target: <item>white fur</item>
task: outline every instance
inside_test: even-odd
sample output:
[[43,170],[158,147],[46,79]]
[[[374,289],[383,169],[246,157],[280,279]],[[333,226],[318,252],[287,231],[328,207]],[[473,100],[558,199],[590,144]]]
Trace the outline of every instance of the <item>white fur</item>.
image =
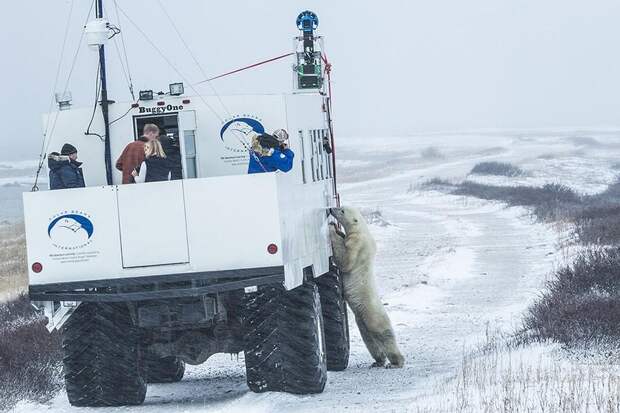
[[355,208],[331,208],[331,213],[344,228],[346,234],[339,233],[333,225],[330,229],[330,233],[335,263],[339,267],[343,279],[345,298],[355,316],[362,337],[369,351],[375,360],[374,366],[384,366],[387,357],[390,363],[387,367],[403,367],[404,359],[397,346],[391,322],[379,297],[376,289],[373,265],[376,252],[376,244],[361,213]]

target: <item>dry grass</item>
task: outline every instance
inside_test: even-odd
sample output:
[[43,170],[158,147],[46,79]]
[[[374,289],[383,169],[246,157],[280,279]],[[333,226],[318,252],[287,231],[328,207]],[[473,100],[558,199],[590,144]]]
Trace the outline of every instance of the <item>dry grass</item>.
[[28,281],[27,267],[26,244],[23,224],[14,224],[0,227],[0,303],[15,298],[27,291]]
[[456,375],[436,385],[431,393],[420,398],[407,411],[423,413],[450,412],[476,413],[481,412],[508,412],[515,413],[526,412],[571,413],[606,412],[613,413],[620,412],[620,378],[618,365],[609,363],[581,363],[577,361],[555,356],[552,348],[546,345],[530,347],[517,347],[505,345],[495,345],[475,354],[465,355]]
[[45,327],[45,319],[34,311],[27,297],[23,296],[0,306],[0,410],[9,409],[17,402],[23,400],[42,402],[49,400],[62,386],[60,337],[58,333],[50,334]]
[[525,319],[525,330],[539,340],[551,339],[570,346],[612,341],[620,343],[620,248],[600,248],[586,250],[578,255],[571,265],[558,269],[548,283],[546,291],[542,295],[529,309]]
[[568,187],[557,184],[547,184],[541,187],[517,186],[499,186],[480,184],[470,181],[466,181],[455,186],[453,193],[457,195],[472,196],[482,199],[503,201],[512,206],[524,206],[532,208],[534,215],[542,220],[549,221],[553,221],[564,218],[573,211],[581,207],[582,198]]
[[447,191],[456,195],[469,196],[487,200],[492,200],[504,202],[511,206],[523,206],[531,208],[532,214],[538,219],[545,222],[556,222],[561,221],[572,224],[574,228],[574,238],[580,243],[586,245],[620,245],[620,180],[612,184],[602,193],[595,195],[581,195],[566,186],[555,184],[547,184],[541,187],[519,186],[501,186],[482,184],[470,181],[455,183],[435,178],[426,182],[423,186],[435,189]]
[[50,334],[45,327],[45,319],[35,312],[27,296],[24,295],[27,290],[27,266],[24,228],[22,224],[0,226],[0,411],[11,408],[17,401],[24,400],[44,402],[54,395],[62,385],[61,372],[60,338],[58,334]]

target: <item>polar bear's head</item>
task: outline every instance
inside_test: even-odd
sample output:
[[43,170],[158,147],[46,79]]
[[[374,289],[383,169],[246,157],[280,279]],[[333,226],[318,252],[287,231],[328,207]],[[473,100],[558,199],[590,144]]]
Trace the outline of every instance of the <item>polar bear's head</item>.
[[345,231],[348,233],[355,231],[355,228],[366,225],[365,220],[361,213],[358,209],[350,207],[341,207],[339,208],[330,208],[330,212],[336,219],[340,224],[344,226]]

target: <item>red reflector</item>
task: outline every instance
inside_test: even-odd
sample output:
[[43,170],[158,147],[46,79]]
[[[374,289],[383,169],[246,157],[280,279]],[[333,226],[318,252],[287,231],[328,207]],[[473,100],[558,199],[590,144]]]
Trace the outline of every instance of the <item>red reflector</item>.
[[131,108],[138,108],[139,106],[139,104],[137,103],[133,103],[131,106]]
[[270,244],[267,249],[268,253],[272,254],[272,255],[277,253],[278,252],[278,248],[276,244]]
[[184,104],[190,104],[191,102],[191,100],[190,99],[186,99],[181,102]]
[[161,106],[165,106],[166,103],[164,101],[160,101],[156,103],[158,104],[156,105]]
[[37,262],[34,262],[36,263],[32,264],[32,271],[35,273],[40,273],[42,271],[43,267],[41,263]]

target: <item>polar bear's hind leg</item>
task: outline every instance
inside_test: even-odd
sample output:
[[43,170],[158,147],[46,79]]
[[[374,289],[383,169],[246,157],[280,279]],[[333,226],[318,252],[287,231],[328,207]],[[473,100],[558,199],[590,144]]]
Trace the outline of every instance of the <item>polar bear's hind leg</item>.
[[376,350],[378,354],[381,354],[382,359],[374,358],[378,362],[382,362],[382,367],[385,363],[386,356],[390,363],[387,368],[399,368],[404,366],[404,358],[400,352],[397,345],[393,329],[387,313],[381,303],[372,306],[368,307],[364,313],[363,321],[370,335],[370,340],[378,347]]
[[357,325],[363,340],[369,352],[375,361],[372,365],[372,367],[384,367],[386,360],[386,356],[382,349],[380,342],[375,339],[375,335],[370,332],[367,327],[363,318],[356,315],[356,323]]
[[395,336],[393,331],[391,328],[384,331],[381,335],[382,336],[381,341],[383,344],[386,355],[390,363],[385,367],[390,368],[400,368],[404,366],[404,357],[400,352],[396,343]]

